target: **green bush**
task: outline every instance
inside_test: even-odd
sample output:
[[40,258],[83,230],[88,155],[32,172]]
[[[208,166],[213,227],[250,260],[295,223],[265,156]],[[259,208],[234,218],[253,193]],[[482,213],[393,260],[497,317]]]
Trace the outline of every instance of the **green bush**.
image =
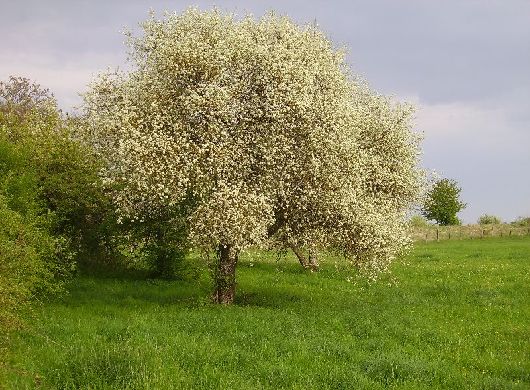
[[[49,293],[60,291],[63,287],[64,282],[74,269],[74,256],[76,252],[73,237],[65,230],[58,227],[62,212],[60,208],[51,207],[52,202],[47,189],[54,187],[56,183],[45,184],[57,174],[47,170],[53,161],[50,145],[58,144],[63,134],[58,126],[60,122],[60,114],[55,105],[52,97],[48,96],[46,91],[24,79],[11,78],[8,83],[0,83],[0,287],[0,326],[3,330],[11,328],[19,323],[19,313],[27,307],[30,301]],[[68,178],[72,183],[76,178]]]
[[45,281],[51,276],[46,267],[46,262],[41,261],[41,253],[49,251],[48,240],[42,240],[46,245],[37,245],[43,237],[33,226],[25,224],[21,215],[9,208],[4,197],[0,197],[0,235],[0,327],[9,329],[18,324],[18,314],[25,306],[33,294],[33,290],[41,281]]
[[0,131],[2,142],[1,148],[13,150],[8,154],[17,158],[7,157],[3,158],[7,170],[6,175],[26,177],[34,182],[29,198],[12,186],[7,190],[11,195],[7,194],[11,203],[18,202],[16,209],[24,208],[30,201],[39,203],[40,214],[45,214],[49,230],[53,235],[65,238],[71,252],[78,254],[78,259],[89,262],[96,258],[112,259],[114,254],[111,241],[116,225],[113,206],[98,176],[100,165],[91,150],[73,137],[82,121],[62,116],[52,95],[46,90],[24,78],[11,77],[7,82],[0,82]]
[[62,290],[65,278],[73,269],[72,257],[65,247],[63,238],[52,236],[46,228],[46,220],[30,213],[25,216],[9,207],[9,203],[5,196],[0,195],[0,259],[0,328],[6,330],[13,328],[19,324],[19,315],[21,311],[25,310],[29,302],[36,297],[41,297],[50,293],[55,293]]
[[480,216],[477,222],[478,224],[482,225],[497,224],[501,224],[502,222],[499,217],[492,215],[485,214],[481,216]]
[[516,220],[511,223],[511,224],[515,226],[526,227],[530,227],[530,217],[518,217]]
[[30,155],[30,150],[7,140],[6,134],[0,131],[0,298],[0,329],[10,329],[19,323],[18,314],[27,307],[28,303],[36,297],[45,294],[60,291],[66,278],[73,270],[73,254],[68,248],[69,241],[67,237],[52,234],[53,213],[48,211],[41,196],[37,174],[26,166]]
[[187,225],[180,210],[175,210],[171,213],[156,214],[149,218],[145,218],[140,221],[127,221],[120,225],[121,233],[118,238],[122,249],[121,253],[126,257],[126,265],[130,268],[142,269],[148,271],[151,277],[165,279],[174,279],[185,278],[188,266],[185,261],[186,255],[189,251],[187,236]]
[[415,215],[411,217],[409,221],[409,225],[412,227],[419,228],[425,228],[431,226],[431,225],[428,220],[424,217],[419,215]]
[[48,210],[53,213],[53,230],[55,234],[67,236],[71,239],[72,249],[79,253],[79,259],[86,260],[92,257],[112,257],[107,237],[113,233],[115,217],[112,205],[97,174],[98,164],[91,152],[81,144],[73,140],[68,129],[61,130],[35,141],[34,148],[35,152],[32,162],[33,168],[37,176],[42,197]]

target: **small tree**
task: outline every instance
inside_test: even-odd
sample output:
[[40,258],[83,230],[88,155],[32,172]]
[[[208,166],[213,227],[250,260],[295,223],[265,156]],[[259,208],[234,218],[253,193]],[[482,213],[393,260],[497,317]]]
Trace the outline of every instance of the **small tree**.
[[460,211],[467,205],[460,201],[459,197],[461,190],[455,180],[447,179],[441,179],[434,183],[434,184],[428,193],[423,208],[422,213],[428,220],[434,220],[440,225],[456,225],[461,224],[456,214]]
[[317,248],[328,247],[345,256],[358,267],[374,275],[383,270],[408,242],[405,214],[418,194],[421,173],[417,167],[418,139],[411,131],[411,109],[407,106],[393,104],[386,98],[372,92],[360,81],[351,81],[342,51],[335,51],[329,41],[313,26],[300,28],[286,18],[269,15],[259,20],[191,9],[181,15],[169,13],[162,21],[152,17],[143,24],[144,35],[137,37],[129,36],[130,57],[135,65],[129,73],[103,74],[91,87],[85,98],[88,137],[107,164],[102,177],[116,188],[115,199],[122,217],[133,219],[155,218],[169,209],[182,208],[190,240],[205,251],[216,250],[214,301],[221,303],[232,303],[235,290],[235,272],[239,254],[245,247],[261,245],[293,249],[302,260],[308,251],[314,259]]
[[497,224],[501,224],[502,222],[500,218],[496,216],[492,215],[485,214],[481,216],[480,216],[477,222],[478,224],[482,225]]

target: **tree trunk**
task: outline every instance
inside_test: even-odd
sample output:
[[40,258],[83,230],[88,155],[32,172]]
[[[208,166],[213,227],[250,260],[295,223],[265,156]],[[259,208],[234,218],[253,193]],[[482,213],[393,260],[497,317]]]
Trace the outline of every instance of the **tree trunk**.
[[312,271],[318,271],[318,263],[316,257],[316,252],[313,252],[309,251],[309,257],[307,260],[304,254],[300,248],[294,245],[290,245],[290,247],[295,254],[303,268],[308,269]]
[[319,268],[318,257],[318,253],[316,249],[312,249],[308,250],[308,259],[310,266],[313,271],[317,271]]
[[234,299],[236,283],[235,272],[238,259],[238,251],[234,249],[231,245],[219,245],[214,273],[215,283],[215,288],[212,299],[215,303],[226,304],[232,304]]

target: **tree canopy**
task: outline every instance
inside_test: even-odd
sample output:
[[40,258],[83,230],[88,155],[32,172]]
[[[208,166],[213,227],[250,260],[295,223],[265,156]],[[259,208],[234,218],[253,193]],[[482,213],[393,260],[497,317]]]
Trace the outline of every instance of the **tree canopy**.
[[466,204],[461,201],[459,197],[461,189],[455,180],[445,178],[436,181],[428,193],[423,208],[422,213],[428,220],[434,220],[441,225],[459,225],[460,221],[457,216],[458,212],[465,208]]
[[236,264],[239,252],[252,245],[315,250],[323,247],[334,250],[371,275],[386,269],[390,262],[408,242],[404,215],[416,199],[421,184],[421,171],[417,168],[418,138],[411,130],[411,106],[395,103],[369,89],[363,81],[351,75],[343,54],[314,25],[298,26],[286,18],[270,14],[258,20],[249,16],[240,18],[218,12],[190,9],[181,14],[166,14],[161,20],[152,16],[142,24],[143,32],[140,36],[127,35],[132,70],[125,72],[106,72],[93,82],[85,96],[84,105],[88,137],[107,164],[101,175],[115,190],[115,201],[123,218],[140,219],[177,208],[187,225],[191,242],[205,250],[217,250],[215,301],[227,303],[233,300]]

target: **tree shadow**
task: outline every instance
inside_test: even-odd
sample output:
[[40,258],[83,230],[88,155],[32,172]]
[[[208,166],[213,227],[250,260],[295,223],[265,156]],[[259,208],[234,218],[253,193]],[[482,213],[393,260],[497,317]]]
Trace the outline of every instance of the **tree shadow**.
[[306,294],[294,292],[278,286],[273,286],[271,287],[265,286],[263,287],[255,287],[250,290],[241,290],[236,294],[235,303],[238,306],[247,307],[276,308],[283,308],[306,305],[310,300]]
[[71,281],[67,293],[55,299],[54,302],[69,306],[80,306],[89,305],[96,308],[104,306],[125,308],[130,307],[136,307],[148,304],[163,306],[175,304],[192,306],[204,301],[204,297],[210,293],[210,286],[203,280],[192,281],[174,280],[170,281],[159,279],[148,279],[135,273],[113,277],[108,275],[101,277],[92,275],[79,276]]

